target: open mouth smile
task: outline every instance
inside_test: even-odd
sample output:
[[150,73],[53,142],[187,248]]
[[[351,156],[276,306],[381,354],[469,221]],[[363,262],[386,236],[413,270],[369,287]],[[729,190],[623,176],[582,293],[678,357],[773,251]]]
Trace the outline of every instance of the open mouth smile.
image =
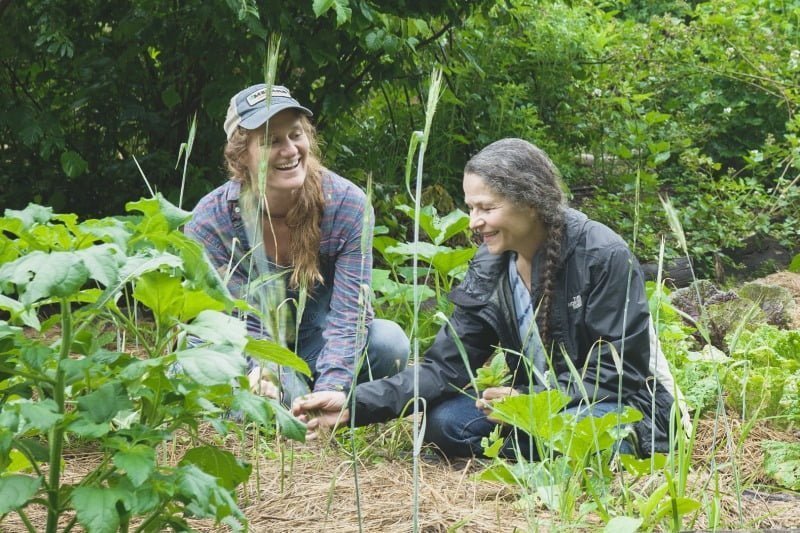
[[300,159],[298,159],[291,162],[280,165],[276,165],[275,167],[277,170],[281,170],[283,171],[288,170],[292,170],[298,167],[300,163]]

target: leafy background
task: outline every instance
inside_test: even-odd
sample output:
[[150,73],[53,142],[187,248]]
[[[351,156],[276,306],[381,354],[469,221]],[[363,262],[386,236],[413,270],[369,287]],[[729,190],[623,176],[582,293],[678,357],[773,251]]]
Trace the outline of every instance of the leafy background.
[[[798,168],[798,8],[795,2],[736,1],[704,2],[577,1],[565,2],[509,1],[443,2],[339,0],[270,3],[253,0],[171,3],[150,0],[85,2],[78,14],[66,0],[0,3],[0,17],[6,30],[0,38],[0,155],[0,205],[20,210],[31,201],[88,216],[120,214],[126,201],[148,193],[134,157],[155,189],[177,204],[182,180],[174,161],[196,115],[198,131],[187,174],[184,209],[225,179],[221,153],[224,140],[221,125],[230,95],[262,78],[267,36],[280,33],[284,47],[276,78],[314,111],[328,165],[363,185],[371,175],[386,204],[375,206],[389,228],[396,224],[395,195],[402,194],[402,170],[409,133],[422,127],[425,86],[432,65],[443,67],[445,91],[430,139],[425,183],[438,185],[433,198],[443,212],[460,201],[460,174],[467,157],[490,141],[513,134],[545,147],[562,170],[575,204],[624,235],[645,262],[656,258],[660,237],[666,230],[657,194],[670,194],[682,217],[698,267],[707,272],[738,247],[772,241],[790,251],[796,247],[800,200],[796,183]],[[676,255],[668,241],[668,257]]]

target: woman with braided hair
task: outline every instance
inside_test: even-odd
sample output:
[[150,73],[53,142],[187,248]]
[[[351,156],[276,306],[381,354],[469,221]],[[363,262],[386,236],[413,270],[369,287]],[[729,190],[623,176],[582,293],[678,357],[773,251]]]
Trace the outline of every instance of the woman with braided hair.
[[[490,144],[469,160],[464,171],[463,186],[471,227],[483,240],[462,283],[449,295],[455,306],[449,325],[443,326],[419,367],[419,389],[426,411],[425,439],[447,456],[482,455],[481,441],[498,425],[491,419],[491,403],[506,396],[557,387],[572,398],[566,409],[580,416],[605,414],[630,405],[644,415],[628,439],[619,443],[620,452],[648,456],[654,451],[667,451],[674,383],[656,342],[640,267],[623,239],[605,226],[566,206],[558,171],[543,150],[522,139],[504,139]],[[294,412],[307,420],[309,432],[354,418],[357,425],[390,419],[401,414],[413,396],[413,368],[409,368],[395,376],[356,386],[354,413],[345,409],[345,394],[313,394],[295,401]],[[511,386],[487,388],[478,399],[469,387],[470,376],[453,335],[457,336],[466,353],[473,373],[492,356],[497,346],[503,347],[512,376]],[[503,454],[535,455],[535,446],[508,442]],[[572,368],[582,373],[577,383]]]

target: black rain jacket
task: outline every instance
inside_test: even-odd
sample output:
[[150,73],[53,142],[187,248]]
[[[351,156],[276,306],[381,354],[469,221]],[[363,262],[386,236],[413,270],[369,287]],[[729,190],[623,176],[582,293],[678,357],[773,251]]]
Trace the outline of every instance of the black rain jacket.
[[[650,318],[643,277],[638,263],[622,238],[605,226],[572,209],[566,211],[566,227],[550,320],[551,338],[558,348],[552,350],[552,363],[560,389],[571,396],[570,407],[583,401],[584,395],[571,375],[563,354],[567,354],[579,372],[585,369],[583,385],[590,401],[617,401],[620,379],[611,351],[611,344],[622,359],[622,403],[640,410],[645,417],[635,425],[640,456],[648,456],[654,451],[667,452],[669,419],[674,397],[659,382],[655,384],[655,410],[653,406],[653,377],[648,368],[650,360]],[[450,297],[456,308],[449,320],[464,347],[473,372],[484,364],[498,345],[506,349],[506,360],[511,369],[524,369],[514,373],[513,386],[522,391],[544,389],[541,383],[528,383],[528,375],[515,352],[522,352],[522,346],[508,274],[510,252],[494,256],[482,245],[471,262],[463,282],[451,292]],[[469,383],[469,376],[448,325],[444,325],[419,366],[419,390],[429,407],[456,394]],[[413,368],[409,367],[395,376],[357,385],[354,421],[358,425],[388,420],[410,411],[409,401],[413,398]],[[541,294],[535,286],[532,301],[539,302]]]

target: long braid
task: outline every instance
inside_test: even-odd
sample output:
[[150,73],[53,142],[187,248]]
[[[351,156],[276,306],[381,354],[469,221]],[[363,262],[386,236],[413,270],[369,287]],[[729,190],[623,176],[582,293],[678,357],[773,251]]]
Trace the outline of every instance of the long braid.
[[560,259],[562,238],[564,229],[563,220],[563,215],[562,219],[549,227],[545,248],[545,264],[540,276],[540,282],[542,289],[542,299],[540,311],[537,317],[537,323],[543,346],[549,348],[552,339],[550,337],[550,321],[551,307],[555,290],[555,285]]

